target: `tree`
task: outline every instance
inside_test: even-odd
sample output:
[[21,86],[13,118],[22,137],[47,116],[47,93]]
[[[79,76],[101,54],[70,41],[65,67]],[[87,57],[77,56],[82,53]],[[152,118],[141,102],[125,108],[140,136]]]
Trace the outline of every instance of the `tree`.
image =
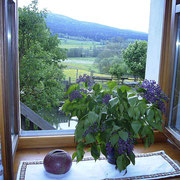
[[27,105],[33,110],[37,113],[43,109],[49,110],[55,107],[59,106],[59,101],[63,98],[64,92],[64,85],[61,83],[64,78],[60,62],[66,58],[66,51],[59,47],[60,41],[57,35],[52,35],[48,28],[47,28],[45,19],[46,15],[46,11],[39,11],[37,7],[38,1],[36,0],[26,7],[19,8],[19,43],[20,65],[20,91],[21,101]]
[[121,63],[122,59],[122,50],[128,47],[128,45],[129,41],[124,39],[120,37],[115,37],[117,38],[112,38],[106,45],[98,55],[97,59],[95,61],[96,64],[99,69],[100,73],[109,73],[110,68],[115,64]]
[[130,69],[132,73],[135,77],[139,77],[143,79],[144,79],[145,73],[146,60],[147,48],[147,42],[145,41],[135,41],[135,43],[130,43],[126,50],[123,51],[123,59],[127,65]]
[[109,71],[111,75],[117,77],[118,80],[120,80],[120,79],[123,75],[127,74],[128,70],[128,68],[124,62],[120,62],[122,63],[112,65],[112,66]]

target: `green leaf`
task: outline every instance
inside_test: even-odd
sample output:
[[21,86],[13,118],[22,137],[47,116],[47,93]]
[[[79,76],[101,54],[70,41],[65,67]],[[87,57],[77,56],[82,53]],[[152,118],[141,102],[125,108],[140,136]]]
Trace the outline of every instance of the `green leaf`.
[[101,111],[101,112],[106,114],[107,112],[107,106],[103,106],[102,110]]
[[128,133],[124,131],[119,131],[118,133],[121,138],[125,141],[127,141],[128,137]]
[[72,159],[73,161],[76,156],[77,158],[77,152],[74,152],[72,156]]
[[119,103],[119,101],[118,97],[116,97],[111,99],[110,98],[109,104],[110,102],[111,107],[113,107]]
[[99,158],[100,154],[100,146],[95,143],[95,145],[94,143],[91,147],[91,154],[94,158],[96,160]]
[[140,117],[140,112],[138,108],[136,107],[134,107],[134,109],[136,116],[135,118],[138,120]]
[[127,154],[133,165],[135,165],[135,155],[132,151],[131,153]]
[[98,120],[98,116],[95,112],[91,111],[88,113],[88,119],[91,124],[92,124]]
[[108,81],[108,83],[107,84],[109,89],[112,90],[117,86],[117,83],[114,81]]
[[95,137],[91,134],[87,134],[85,138],[86,144],[90,144],[96,141]]
[[115,134],[110,137],[110,141],[113,146],[118,142],[119,138],[118,134]]
[[100,84],[96,84],[93,86],[93,90],[96,92],[100,92],[102,88]]
[[79,142],[83,140],[83,136],[82,138],[84,131],[84,127],[83,129],[84,122],[83,121],[79,121],[76,127],[75,134],[75,141],[78,142]]
[[83,150],[85,146],[86,145],[82,142],[80,142],[79,144],[78,142],[77,149],[79,150]]
[[116,161],[118,168],[120,172],[123,170],[124,170],[123,157],[122,156],[124,155],[122,155],[118,157]]
[[82,160],[85,153],[84,150],[85,144],[83,142],[79,142],[81,143],[78,143],[76,150],[77,149],[76,153],[77,151],[77,162],[81,161]]
[[131,125],[133,129],[136,134],[138,133],[142,125],[139,121],[133,121],[131,124]]
[[106,151],[106,146],[103,142],[100,146],[102,154],[105,156],[107,156]]
[[129,117],[132,117],[130,118],[134,117],[134,110],[131,106],[128,110],[128,113]]
[[120,172],[123,170],[125,170],[130,163],[130,160],[126,157],[127,156],[123,154],[119,156],[118,157],[116,161],[118,168]]
[[146,103],[144,101],[140,101],[137,105],[137,106],[141,113],[141,115],[145,115],[144,114],[146,111]]
[[83,158],[85,153],[84,150],[80,149],[82,150],[78,150],[77,148],[77,162],[81,161]]
[[121,113],[123,113],[124,109],[124,107],[121,103],[119,107]]
[[146,148],[150,146],[150,145],[154,143],[154,135],[153,130],[150,131],[152,132],[148,134],[148,135],[145,139],[145,145],[144,143],[145,147]]
[[134,97],[130,97],[129,96],[128,101],[130,105],[131,106],[135,106],[138,100],[138,97],[136,96],[132,96]]
[[147,112],[147,116],[149,121],[152,121],[154,117],[154,111],[151,109],[150,108]]
[[113,126],[112,133],[119,130],[120,128],[120,127],[114,124]]
[[72,94],[70,93],[75,90],[76,90],[79,85],[77,84],[73,84],[75,85],[71,85],[65,94],[66,95]]
[[144,137],[148,135],[150,132],[151,134],[149,126],[144,126],[141,133],[142,137]]
[[124,85],[123,84],[120,88],[122,92],[128,91],[127,92],[131,90],[131,87]]

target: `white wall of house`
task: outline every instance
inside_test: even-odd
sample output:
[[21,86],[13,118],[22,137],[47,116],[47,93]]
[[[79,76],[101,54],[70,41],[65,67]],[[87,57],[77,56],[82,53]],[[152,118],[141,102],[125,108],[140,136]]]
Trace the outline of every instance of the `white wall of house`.
[[156,80],[157,83],[159,79],[160,60],[161,46],[162,42],[163,24],[164,12],[165,0],[151,0],[150,13],[149,31],[148,40],[148,47],[147,54],[146,69],[145,78],[149,80]]

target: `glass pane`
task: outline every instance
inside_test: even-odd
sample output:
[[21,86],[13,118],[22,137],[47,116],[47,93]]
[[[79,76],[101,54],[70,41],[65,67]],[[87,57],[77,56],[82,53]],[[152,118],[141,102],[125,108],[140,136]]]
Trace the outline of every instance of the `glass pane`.
[[[75,116],[70,120],[61,109],[67,96],[65,94],[70,85],[76,83],[79,76],[86,74],[92,77],[95,83],[101,83],[103,87],[106,87],[108,81],[113,80],[121,84],[125,83],[132,86],[136,84],[135,80],[144,78],[145,70],[147,46],[150,3],[150,0],[134,1],[129,0],[125,1],[103,1],[103,6],[101,1],[91,0],[84,1],[62,0],[60,5],[58,0],[50,1],[39,0],[37,5],[35,1],[28,5],[27,1],[19,0],[19,31],[20,87],[21,111],[21,129],[26,131],[29,130],[64,130],[73,132],[78,121]],[[127,49],[126,63],[122,52],[128,48],[134,49],[130,56]],[[48,12],[45,15],[42,9],[47,7]],[[133,59],[134,65],[131,64],[131,70],[128,64]],[[130,3],[133,8],[129,12]]]
[[8,84],[9,88],[8,95],[9,109],[9,113],[11,124],[11,128],[12,140],[15,134],[15,126],[14,121],[15,123],[14,105],[15,104],[14,99],[14,92],[15,88],[14,79],[14,69],[15,71],[14,64],[15,58],[13,50],[14,49],[13,46],[13,22],[12,22],[14,15],[12,14],[13,12],[13,7],[11,2],[9,0],[8,3],[8,64],[8,76],[7,78],[9,83]]
[[171,104],[170,121],[170,127],[174,129],[176,131],[180,133],[180,16],[178,16],[178,20],[177,35],[176,53],[175,66],[174,77],[173,81],[172,98]]
[[0,138],[0,180],[3,180],[3,167],[2,162],[1,149],[1,135]]

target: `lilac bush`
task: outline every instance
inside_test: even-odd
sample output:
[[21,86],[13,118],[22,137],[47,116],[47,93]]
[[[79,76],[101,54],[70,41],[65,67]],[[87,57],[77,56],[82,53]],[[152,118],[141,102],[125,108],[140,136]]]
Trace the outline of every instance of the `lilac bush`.
[[[91,154],[95,160],[99,158],[101,153],[108,158],[109,155],[113,156],[115,165],[120,171],[125,170],[131,161],[135,165],[135,156],[133,151],[136,138],[141,137],[143,140],[145,147],[149,147],[154,141],[154,129],[161,131],[162,129],[162,113],[165,112],[165,103],[168,99],[166,95],[162,91],[159,85],[154,81],[144,80],[137,88],[133,88],[123,85],[119,86],[113,81],[107,82],[107,87],[103,88],[101,84],[98,83],[94,84],[92,79],[89,75],[84,75],[79,77],[76,84],[72,85],[68,90],[66,94],[68,97],[63,106],[64,112],[71,117],[77,116],[78,122],[75,132],[75,140],[77,144],[76,152],[73,154],[73,158],[77,157],[77,161],[81,161],[84,155],[86,146],[90,147]],[[91,91],[88,90],[91,86]]]

